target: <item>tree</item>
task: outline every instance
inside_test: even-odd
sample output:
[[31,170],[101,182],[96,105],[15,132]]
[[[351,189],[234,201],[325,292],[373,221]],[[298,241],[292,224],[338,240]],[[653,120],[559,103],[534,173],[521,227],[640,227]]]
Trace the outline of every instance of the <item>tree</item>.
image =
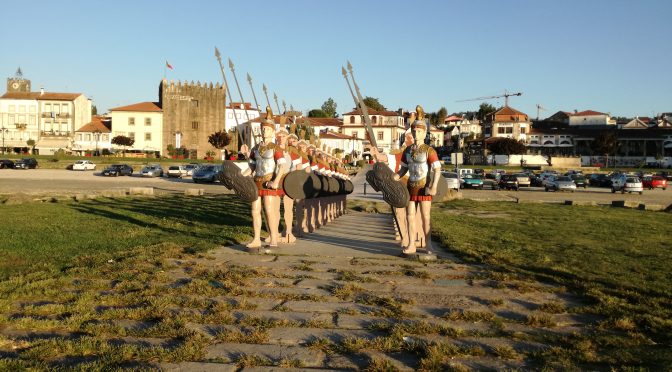
[[219,131],[212,134],[208,136],[208,141],[212,146],[220,151],[224,149],[228,146],[231,141],[231,138],[227,132],[223,131]]
[[325,118],[330,116],[326,113],[326,112],[321,109],[313,109],[308,112],[308,117]]
[[330,97],[323,103],[321,107],[322,111],[326,113],[327,117],[336,117],[336,113],[337,105],[334,100]]
[[430,124],[435,125],[440,127],[443,126],[445,118],[447,117],[447,110],[445,107],[441,107],[437,112],[433,112],[428,115],[429,116]]
[[595,153],[606,157],[606,164],[608,167],[609,161],[609,155],[614,153],[618,146],[618,139],[616,133],[612,131],[606,130],[598,134],[591,144],[591,148]]
[[35,140],[31,139],[30,139],[26,141],[27,146],[31,147],[31,154],[34,154],[34,149],[36,142]]
[[125,157],[125,152],[127,147],[129,147],[133,145],[135,141],[131,138],[127,136],[119,135],[112,138],[111,143],[123,147],[123,148],[122,152]]
[[485,120],[485,119],[487,115],[496,111],[496,109],[493,105],[486,103],[482,103],[479,107],[479,109],[477,113],[477,118],[482,121]]
[[387,109],[379,102],[378,98],[375,98],[367,96],[363,100],[364,103],[367,107],[377,111],[384,111]]
[[490,151],[494,154],[499,155],[523,154],[526,152],[526,148],[525,144],[521,141],[516,140],[511,138],[501,138],[494,141],[487,146]]
[[92,115],[97,115],[97,107],[94,105],[92,105],[91,112]]

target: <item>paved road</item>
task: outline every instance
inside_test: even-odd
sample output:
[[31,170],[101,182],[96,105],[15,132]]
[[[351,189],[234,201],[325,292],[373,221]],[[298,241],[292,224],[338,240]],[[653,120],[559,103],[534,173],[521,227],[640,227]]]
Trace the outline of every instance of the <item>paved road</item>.
[[[103,177],[97,172],[82,172],[52,169],[20,170],[12,170],[2,169],[0,173],[0,194],[11,194],[20,193],[32,195],[72,195],[80,193],[99,193],[105,190],[124,189],[131,187],[154,187],[156,193],[181,193],[190,188],[202,188],[209,194],[232,193],[219,183],[211,184],[194,184],[191,178],[178,179],[170,178],[145,178],[137,176],[125,177]],[[643,195],[612,193],[607,188],[596,188],[580,189],[573,193],[561,192],[545,192],[542,187],[521,188],[521,191],[461,190],[463,198],[478,200],[511,200],[518,197],[521,201],[552,202],[570,200],[581,202],[594,202],[598,204],[609,204],[614,200],[622,200],[666,206],[672,204],[672,190],[645,190]],[[382,196],[367,185],[365,196],[364,191],[365,176],[363,171],[352,179],[356,188],[350,198],[382,201]]]
[[191,178],[180,179],[163,177],[159,178],[147,178],[138,176],[108,177],[101,176],[99,171],[71,171],[55,169],[17,170],[3,168],[0,172],[0,194],[7,194],[22,193],[32,195],[54,195],[86,193],[96,194],[105,190],[124,189],[131,187],[154,187],[156,192],[177,192],[182,193],[187,188],[204,188],[206,193],[231,193],[225,187],[218,183],[212,184],[194,184]]

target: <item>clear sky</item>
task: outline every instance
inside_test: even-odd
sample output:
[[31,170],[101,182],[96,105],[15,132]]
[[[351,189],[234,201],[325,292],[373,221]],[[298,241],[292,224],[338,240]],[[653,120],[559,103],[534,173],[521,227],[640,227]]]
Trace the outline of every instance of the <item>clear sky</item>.
[[[3,1],[0,25],[0,77],[12,77],[19,65],[37,92],[41,86],[52,92],[80,92],[93,99],[100,112],[131,103],[158,100],[158,86],[164,75],[166,59],[175,69],[166,73],[169,80],[217,82],[222,79],[214,54],[214,46],[234,61],[246,101],[253,100],[244,75],[249,72],[253,77],[258,98],[263,83],[289,105],[304,111],[319,107],[330,96],[337,102],[339,114],[355,107],[340,72],[343,64],[350,59],[364,96],[376,97],[389,109],[412,109],[419,103],[430,113],[445,105],[448,111],[476,110],[481,101],[461,102],[457,100],[502,94],[506,90],[524,94],[510,99],[510,105],[535,117],[537,103],[549,110],[542,117],[554,112],[591,109],[619,116],[647,116],[672,110],[672,0],[475,0],[471,1],[324,0],[245,1],[165,0],[71,0]],[[496,106],[505,104],[503,99],[486,101]],[[229,83],[234,82],[227,68]]]

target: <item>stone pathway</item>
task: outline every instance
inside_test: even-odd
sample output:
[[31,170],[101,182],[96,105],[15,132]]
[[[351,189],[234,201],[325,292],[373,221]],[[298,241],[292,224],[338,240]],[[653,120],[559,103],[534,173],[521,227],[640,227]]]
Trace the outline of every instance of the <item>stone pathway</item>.
[[[135,290],[142,305],[120,304],[118,296],[131,285],[123,281],[106,281],[104,277],[88,285],[96,289],[96,318],[78,326],[80,331],[106,335],[109,343],[138,346],[146,349],[179,350],[161,359],[175,361],[140,364],[172,371],[217,371],[287,369],[354,370],[368,368],[375,370],[444,370],[449,368],[500,369],[534,369],[534,354],[549,347],[543,341],[580,331],[596,319],[564,310],[581,305],[579,301],[559,288],[535,282],[523,282],[492,273],[485,267],[465,264],[439,249],[437,262],[417,262],[396,257],[400,249],[394,240],[391,215],[350,212],[293,245],[282,246],[274,255],[251,255],[241,246],[221,247],[201,256],[186,256],[164,263],[165,271],[143,280]],[[77,332],[27,331],[11,325],[0,329],[0,335],[18,342],[42,337],[73,338],[82,336]],[[18,304],[14,316],[29,316],[42,306],[57,306],[52,301]],[[135,313],[143,310],[137,306],[148,306],[164,315],[161,321]],[[201,353],[186,353],[189,342],[201,344]],[[0,342],[0,356],[17,356],[12,352],[3,352]]]

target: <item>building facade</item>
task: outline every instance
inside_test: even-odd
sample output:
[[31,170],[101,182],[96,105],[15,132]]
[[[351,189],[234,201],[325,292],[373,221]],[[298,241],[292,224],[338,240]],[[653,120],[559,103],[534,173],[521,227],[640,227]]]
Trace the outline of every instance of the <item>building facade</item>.
[[571,126],[590,126],[617,125],[616,120],[606,113],[603,113],[591,110],[585,110],[585,111],[570,113],[568,119],[568,124]]
[[[406,129],[403,116],[400,113],[391,111],[378,111],[369,109],[373,132],[379,152],[388,152],[399,148],[399,144],[403,141],[404,133]],[[364,147],[366,147],[370,144],[363,116],[360,110],[356,110],[343,114],[343,125],[341,133],[353,137],[363,139]]]
[[112,126],[112,138],[119,136],[127,136],[134,140],[134,144],[130,148],[125,148],[115,145],[111,145],[114,149],[140,152],[153,153],[160,156],[165,154],[167,150],[164,146],[163,135],[163,112],[159,102],[143,102],[110,109],[110,113]]
[[488,115],[485,122],[484,132],[485,138],[510,138],[526,142],[531,125],[528,115],[508,106],[506,106],[501,109]]
[[73,151],[79,155],[91,154],[96,155],[110,153],[112,149],[111,138],[111,118],[109,117],[94,116],[91,122],[87,124],[75,131],[75,135]]
[[226,106],[226,89],[218,83],[214,85],[210,83],[193,83],[168,81],[164,79],[161,83],[159,89],[159,105],[162,109],[163,113],[162,144],[160,148],[162,153],[166,151],[169,145],[179,148],[185,147],[189,152],[191,158],[203,158],[207,152],[216,150],[208,141],[209,134],[224,130],[227,117]]

